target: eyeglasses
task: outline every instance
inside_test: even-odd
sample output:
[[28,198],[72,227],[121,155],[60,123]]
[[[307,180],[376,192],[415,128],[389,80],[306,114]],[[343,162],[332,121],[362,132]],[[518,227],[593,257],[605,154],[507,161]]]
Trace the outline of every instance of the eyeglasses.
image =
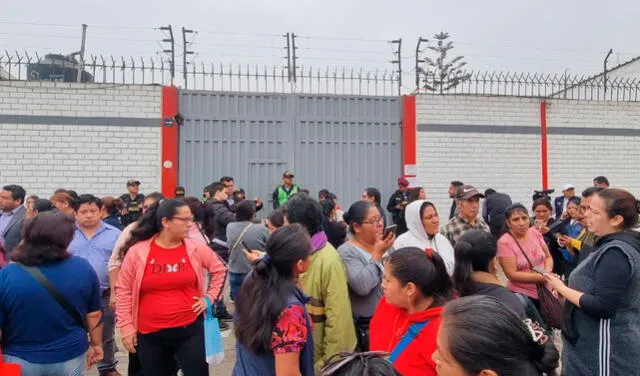
[[176,219],[182,221],[183,223],[187,223],[194,222],[194,218],[193,216],[189,217],[183,217],[175,216],[171,219]]
[[384,222],[384,218],[380,217],[379,218],[368,221],[363,221],[362,224],[369,224],[373,225],[375,224],[382,223]]

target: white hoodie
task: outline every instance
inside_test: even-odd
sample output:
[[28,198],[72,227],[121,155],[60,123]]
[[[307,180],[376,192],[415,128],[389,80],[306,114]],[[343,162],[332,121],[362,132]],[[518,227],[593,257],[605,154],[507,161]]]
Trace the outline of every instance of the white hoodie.
[[417,200],[408,205],[405,212],[405,217],[408,229],[408,232],[401,235],[396,239],[393,245],[395,250],[407,247],[416,247],[422,249],[430,248],[437,252],[443,260],[448,274],[452,275],[454,271],[455,260],[453,248],[447,239],[442,234],[438,233],[432,237],[428,236],[423,226],[420,214],[420,209],[422,205],[427,200]]

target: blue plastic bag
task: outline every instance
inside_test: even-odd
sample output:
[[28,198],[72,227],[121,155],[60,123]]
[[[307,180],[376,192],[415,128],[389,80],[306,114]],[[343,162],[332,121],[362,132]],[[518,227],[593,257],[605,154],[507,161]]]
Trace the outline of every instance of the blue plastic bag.
[[212,305],[208,297],[206,298],[207,304],[207,309],[205,313],[204,327],[205,339],[205,351],[207,363],[211,365],[219,365],[224,359],[224,349],[221,336],[218,320],[213,314]]

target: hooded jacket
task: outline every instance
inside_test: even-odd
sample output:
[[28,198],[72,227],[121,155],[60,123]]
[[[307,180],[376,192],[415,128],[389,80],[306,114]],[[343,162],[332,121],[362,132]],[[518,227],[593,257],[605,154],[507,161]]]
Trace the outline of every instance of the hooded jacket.
[[394,243],[393,248],[396,250],[407,247],[416,247],[421,249],[425,249],[429,248],[437,252],[443,260],[448,274],[452,275],[454,271],[455,261],[453,248],[445,236],[439,233],[434,236],[429,236],[425,231],[420,214],[420,209],[422,205],[427,200],[419,200],[413,202],[407,206],[405,213],[407,223],[408,231],[397,238]]
[[441,322],[440,317],[443,307],[430,308],[425,311],[411,314],[404,310],[391,305],[383,298],[377,308],[370,325],[370,351],[383,351],[391,353],[406,333],[412,324],[428,321],[426,325],[399,356],[393,364],[395,369],[404,376],[436,376],[436,366],[431,357],[437,347],[436,339]]

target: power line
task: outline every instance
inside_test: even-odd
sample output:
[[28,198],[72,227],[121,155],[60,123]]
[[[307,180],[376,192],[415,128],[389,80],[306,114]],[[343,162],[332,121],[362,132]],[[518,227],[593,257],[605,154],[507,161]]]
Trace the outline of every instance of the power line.
[[336,41],[345,41],[366,42],[386,43],[390,42],[388,40],[376,39],[351,38],[329,37],[312,36],[308,36],[304,35],[305,36],[299,36],[300,38],[313,39],[321,40]]
[[271,37],[281,37],[281,35],[279,34],[254,33],[237,32],[221,31],[220,31],[199,30],[198,32],[208,34],[229,35],[250,36]]
[[[69,35],[62,35],[40,34],[17,33],[11,32],[0,32],[0,35],[13,35],[25,37],[51,38],[72,39],[78,39],[77,35],[73,36]],[[90,40],[112,40],[119,41],[142,42],[155,42],[155,39],[145,39],[123,38],[101,37],[91,37]]]
[[[13,25],[38,26],[54,27],[67,28],[76,28],[82,25],[72,24],[64,24],[46,23],[24,22],[0,21],[0,24]],[[133,27],[110,25],[97,25],[89,24],[89,27],[94,28],[112,29],[131,30],[157,30],[157,28],[139,27]]]

